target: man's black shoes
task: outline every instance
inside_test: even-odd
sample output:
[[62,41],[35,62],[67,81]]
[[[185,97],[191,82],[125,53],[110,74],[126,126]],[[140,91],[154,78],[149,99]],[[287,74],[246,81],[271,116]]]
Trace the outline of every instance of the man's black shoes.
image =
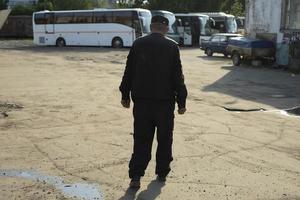
[[[140,179],[142,178],[138,176],[136,176],[132,178],[130,183],[129,186],[129,187],[133,189],[137,189],[140,188],[141,184]],[[158,174],[156,179],[158,182],[165,183],[166,181],[166,176],[160,176]]]
[[140,177],[136,176],[137,177],[133,177],[131,180],[130,185],[129,183],[130,188],[135,189],[140,188],[141,183],[140,182]]

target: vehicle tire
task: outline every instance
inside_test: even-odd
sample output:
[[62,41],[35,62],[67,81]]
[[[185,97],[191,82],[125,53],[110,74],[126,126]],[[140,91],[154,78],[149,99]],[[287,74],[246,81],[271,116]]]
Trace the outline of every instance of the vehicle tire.
[[112,41],[112,47],[115,48],[122,48],[123,46],[123,42],[121,38],[119,37],[115,37]]
[[238,52],[234,52],[232,55],[232,61],[234,66],[239,66],[241,63],[241,57],[239,53]]
[[207,48],[206,51],[207,56],[211,57],[212,55],[213,57],[213,51],[209,48]]
[[58,38],[56,41],[56,46],[59,47],[65,47],[66,46],[66,42],[65,42],[64,38]]

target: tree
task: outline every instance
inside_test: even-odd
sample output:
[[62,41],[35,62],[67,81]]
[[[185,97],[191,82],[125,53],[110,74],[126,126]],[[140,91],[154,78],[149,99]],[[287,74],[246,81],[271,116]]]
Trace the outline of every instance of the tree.
[[47,0],[39,0],[36,6],[36,8],[38,11],[43,10],[53,10],[53,3],[51,1]]
[[235,0],[234,4],[232,5],[230,13],[234,15],[235,16],[243,16],[244,14],[243,7],[242,3],[238,0]]
[[224,0],[220,7],[221,11],[232,14],[236,16],[242,16],[244,15],[245,5],[245,1],[243,0]]
[[6,2],[7,4],[6,0],[0,0],[0,10],[6,9]]
[[32,15],[32,13],[36,11],[36,10],[35,6],[31,5],[18,5],[14,6],[10,14],[11,15]]
[[105,0],[47,0],[52,3],[54,11],[55,10],[73,10],[88,9],[104,7],[108,5],[107,1]]

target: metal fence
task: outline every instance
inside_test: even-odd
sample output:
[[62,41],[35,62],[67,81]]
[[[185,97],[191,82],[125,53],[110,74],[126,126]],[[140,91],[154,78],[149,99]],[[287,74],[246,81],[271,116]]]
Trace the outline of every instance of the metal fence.
[[27,37],[31,37],[33,36],[32,23],[32,17],[30,16],[9,16],[0,31],[0,37],[11,37],[18,38]]

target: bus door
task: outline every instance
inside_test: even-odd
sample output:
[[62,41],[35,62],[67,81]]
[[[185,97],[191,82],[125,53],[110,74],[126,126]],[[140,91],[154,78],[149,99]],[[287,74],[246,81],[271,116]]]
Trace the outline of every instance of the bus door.
[[192,38],[192,45],[196,45],[197,46],[199,45],[200,31],[200,21],[198,17],[196,18],[192,18],[191,28]]
[[178,33],[180,37],[179,42],[181,44],[190,46],[191,44],[192,46],[192,36],[189,17],[178,17],[177,15],[176,19]]
[[191,26],[184,26],[184,36],[183,34],[184,40],[184,45],[191,46],[192,44],[192,30]]
[[52,13],[45,13],[45,22],[46,20],[45,27],[45,33],[48,34],[54,34],[54,14]]

